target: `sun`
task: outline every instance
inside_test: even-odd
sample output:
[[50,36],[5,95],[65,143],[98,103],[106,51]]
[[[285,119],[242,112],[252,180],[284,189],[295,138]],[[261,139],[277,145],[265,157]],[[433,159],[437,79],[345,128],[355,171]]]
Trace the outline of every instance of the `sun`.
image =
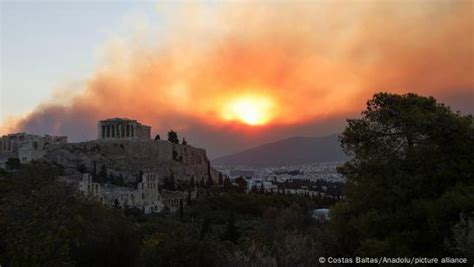
[[230,121],[239,121],[251,126],[256,126],[265,124],[269,122],[272,118],[272,114],[273,102],[269,98],[260,96],[241,96],[243,97],[238,97],[231,100],[224,106],[223,113],[223,119]]

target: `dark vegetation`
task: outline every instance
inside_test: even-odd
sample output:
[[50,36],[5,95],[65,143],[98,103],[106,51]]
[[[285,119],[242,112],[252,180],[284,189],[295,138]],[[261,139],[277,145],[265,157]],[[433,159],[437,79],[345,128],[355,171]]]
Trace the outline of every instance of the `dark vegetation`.
[[213,186],[208,184],[200,188],[200,199],[188,200],[187,207],[176,213],[164,213],[144,216],[139,210],[123,210],[119,208],[103,206],[92,200],[86,198],[72,186],[58,180],[59,168],[41,163],[25,164],[16,172],[2,172],[0,177],[0,236],[0,263],[4,266],[61,266],[65,265],[98,266],[217,266],[226,265],[239,266],[257,263],[268,265],[279,263],[284,266],[291,266],[295,262],[307,266],[320,255],[332,252],[327,244],[335,244],[323,225],[319,224],[310,217],[310,209],[334,204],[333,200],[276,195],[239,193],[238,188]]
[[177,132],[176,132],[172,130],[171,129],[168,133],[168,141],[175,144],[179,144],[179,140]]
[[[434,98],[423,97],[413,94],[399,95],[379,93],[367,103],[367,110],[362,113],[362,118],[348,121],[348,125],[342,135],[341,142],[344,149],[353,158],[338,170],[348,179],[345,188],[346,202],[338,204],[333,210],[333,227],[345,255],[389,256],[468,256],[470,252],[471,262],[474,249],[473,231],[474,209],[474,128],[472,116],[463,116],[436,102]],[[465,238],[460,237],[459,228],[463,228]]]
[[[201,178],[191,183],[199,186],[199,198],[195,200],[187,199],[187,206],[176,213],[163,213],[145,216],[140,211],[106,207],[86,198],[71,186],[58,180],[61,167],[37,163],[15,166],[15,171],[0,171],[0,265],[5,266],[299,266],[317,266],[319,256],[355,256],[400,256],[467,257],[472,264],[474,247],[474,153],[473,119],[453,112],[433,99],[410,94],[406,95],[377,94],[369,103],[361,119],[349,120],[349,124],[341,137],[343,147],[352,157],[339,171],[348,179],[344,189],[345,200],[258,193],[244,194],[245,179],[236,179],[237,187],[224,178],[216,186]],[[310,211],[322,207],[332,207],[330,221],[325,223],[313,220]],[[170,180],[165,185],[171,189],[182,186]],[[98,175],[104,171],[98,168]]]

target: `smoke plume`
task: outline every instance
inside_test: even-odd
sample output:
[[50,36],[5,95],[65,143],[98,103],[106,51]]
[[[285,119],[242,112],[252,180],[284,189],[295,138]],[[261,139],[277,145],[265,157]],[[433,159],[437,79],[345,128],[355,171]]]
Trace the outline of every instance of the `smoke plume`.
[[[152,132],[164,135],[170,129],[176,130],[193,144],[207,148],[212,156],[230,152],[262,142],[292,135],[317,135],[340,131],[344,125],[344,118],[356,116],[364,107],[365,101],[376,92],[383,91],[432,95],[464,113],[473,113],[474,92],[474,36],[473,1],[316,1],[290,3],[290,2],[198,4],[183,4],[170,16],[159,8],[157,14],[165,19],[160,37],[152,36],[145,29],[128,40],[115,40],[106,46],[103,64],[85,82],[83,90],[69,100],[52,99],[52,103],[42,103],[30,113],[3,125],[3,131],[23,131],[67,135],[74,141],[96,138],[97,120],[112,117],[124,117],[133,118],[152,126]],[[222,113],[232,100],[245,95],[270,98],[273,104],[269,123],[255,127],[224,119]]]

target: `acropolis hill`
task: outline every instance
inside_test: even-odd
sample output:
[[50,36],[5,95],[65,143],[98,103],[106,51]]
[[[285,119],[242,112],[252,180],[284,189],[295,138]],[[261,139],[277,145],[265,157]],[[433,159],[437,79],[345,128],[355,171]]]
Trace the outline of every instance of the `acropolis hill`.
[[[98,122],[98,140],[76,143],[57,143],[46,146],[37,146],[25,143],[15,143],[10,147],[15,147],[24,154],[24,150],[42,150],[38,157],[26,158],[21,162],[28,162],[32,160],[43,160],[63,166],[67,175],[77,174],[79,171],[93,174],[105,169],[109,176],[119,177],[126,182],[134,183],[138,180],[141,173],[155,173],[160,181],[170,177],[177,181],[188,181],[192,179],[196,182],[206,181],[210,178],[216,182],[218,178],[218,172],[211,168],[205,150],[188,145],[176,144],[163,140],[150,140],[150,127],[133,120],[121,118],[113,118]],[[15,157],[14,151],[9,151],[9,157]]]

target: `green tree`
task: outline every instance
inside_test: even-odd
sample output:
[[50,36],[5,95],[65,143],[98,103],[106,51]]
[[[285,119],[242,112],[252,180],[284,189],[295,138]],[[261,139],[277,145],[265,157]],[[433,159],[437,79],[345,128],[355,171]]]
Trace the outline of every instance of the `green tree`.
[[446,251],[442,242],[452,234],[451,226],[460,221],[460,214],[471,214],[474,210],[474,136],[473,117],[452,112],[449,107],[439,103],[432,97],[424,97],[413,94],[400,95],[384,93],[379,93],[367,102],[367,108],[362,114],[361,118],[348,120],[348,125],[340,138],[344,151],[353,158],[338,169],[347,179],[345,190],[346,202],[337,205],[333,210],[333,225],[346,252],[360,255],[376,256],[445,255]]
[[86,173],[87,171],[87,167],[82,163],[78,165],[77,170],[81,173]]
[[154,141],[155,139],[155,141],[160,140],[160,136],[158,133],[155,137]]
[[206,186],[209,187],[213,185],[213,181],[211,176],[209,175],[207,179]]
[[103,164],[102,163],[101,168],[98,174],[98,182],[106,182],[107,180],[107,168],[105,164]]
[[184,137],[183,138],[181,144],[184,145],[188,145],[188,143]]
[[175,144],[179,144],[178,134],[175,131],[171,130],[168,133],[168,141]]
[[22,166],[21,165],[20,159],[16,158],[8,158],[8,161],[7,159],[6,165],[7,169],[13,170],[18,169]]
[[223,185],[223,178],[222,173],[219,172],[218,183],[219,185]]
[[3,174],[0,178],[0,243],[0,262],[8,266],[130,266],[137,257],[139,245],[139,239],[132,224],[126,221],[120,213],[116,213],[95,201],[87,199],[72,185],[58,181],[59,169],[53,166],[42,163],[26,164],[24,168],[16,172]]
[[226,229],[224,233],[222,238],[223,240],[227,240],[233,243],[237,243],[237,241],[239,237],[239,233],[237,228],[235,225],[235,216],[233,212],[231,212],[228,220],[226,225]]
[[172,173],[170,177],[165,177],[164,179],[162,188],[168,190],[174,191],[176,190],[176,186],[175,179],[173,174]]
[[237,177],[235,180],[235,182],[238,186],[239,191],[241,192],[245,192],[247,188],[247,184],[246,180],[242,177]]

